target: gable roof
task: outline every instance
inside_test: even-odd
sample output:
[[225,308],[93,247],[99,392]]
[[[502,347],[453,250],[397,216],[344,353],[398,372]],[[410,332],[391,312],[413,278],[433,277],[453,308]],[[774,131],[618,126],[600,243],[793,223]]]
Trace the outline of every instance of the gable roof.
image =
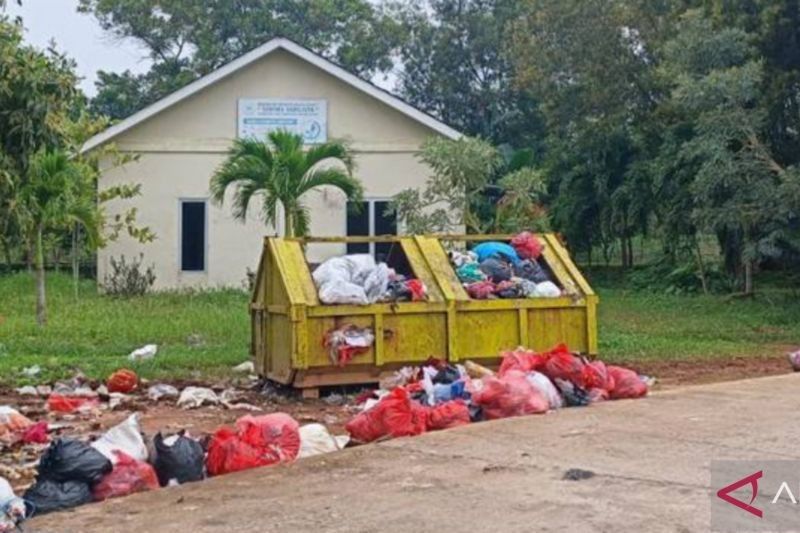
[[387,91],[376,86],[306,48],[286,38],[275,38],[148,106],[91,138],[83,146],[81,151],[86,152],[103,144],[152,117],[201,91],[219,81],[261,59],[277,50],[283,50],[310,63],[338,79],[378,100],[392,108],[448,138],[455,139],[462,137],[461,133],[430,115],[418,109]]

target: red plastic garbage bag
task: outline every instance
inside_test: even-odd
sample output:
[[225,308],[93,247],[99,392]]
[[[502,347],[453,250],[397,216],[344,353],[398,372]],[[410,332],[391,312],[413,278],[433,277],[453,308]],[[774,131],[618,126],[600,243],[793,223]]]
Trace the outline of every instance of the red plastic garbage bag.
[[466,290],[471,298],[480,300],[487,299],[495,293],[495,285],[489,281],[484,281],[482,282],[478,282],[472,283],[466,286]]
[[138,492],[157,489],[160,487],[156,473],[153,467],[148,463],[136,460],[121,451],[114,450],[117,460],[112,471],[102,478],[100,482],[94,486],[92,494],[95,501],[101,501],[111,498],[125,496]]
[[639,398],[647,394],[648,388],[646,384],[641,380],[636,372],[622,367],[614,366],[607,366],[609,375],[614,380],[614,385],[610,392],[611,399]]
[[524,373],[516,370],[511,370],[502,377],[489,377],[483,379],[483,388],[472,395],[473,403],[482,407],[485,418],[490,420],[495,419],[541,413],[547,412],[549,405],[548,400],[542,396],[540,392],[531,385]]
[[421,280],[415,279],[411,279],[406,282],[406,286],[411,293],[411,300],[415,302],[425,300],[427,290],[424,284]]
[[511,241],[511,245],[522,259],[538,259],[542,252],[542,245],[536,236],[529,232],[522,232],[514,237]]
[[544,355],[538,354],[531,350],[526,350],[521,347],[516,350],[503,352],[501,355],[502,359],[498,374],[501,377],[511,370],[517,370],[526,373],[533,371],[537,371],[546,363],[547,359]]
[[384,437],[397,437],[418,435],[426,431],[427,419],[427,409],[410,398],[407,390],[402,387],[396,387],[376,405],[370,409],[361,413],[347,423],[345,428],[354,440],[363,443],[371,442]]
[[219,429],[213,436],[210,443],[206,462],[208,473],[213,476],[264,466],[293,461],[299,453],[300,445],[299,424],[287,414],[280,413],[255,417],[248,415],[237,420],[235,430],[225,427]]
[[213,435],[210,442],[206,462],[207,469],[210,477],[267,465],[261,456],[260,450],[242,440],[234,429],[223,427],[216,431]]
[[427,414],[426,429],[430,431],[447,429],[471,423],[469,409],[464,400],[453,400],[442,403],[430,408]]
[[597,389],[602,389],[610,392],[614,387],[614,380],[609,374],[606,365],[601,361],[594,361],[584,365],[581,374],[581,381],[577,384],[586,390]]
[[552,380],[559,379],[566,380],[576,384],[580,384],[582,379],[583,374],[584,362],[579,358],[570,353],[566,345],[561,344],[545,355],[548,359],[540,371]]
[[7,443],[15,442],[25,431],[33,425],[32,421],[14,409],[9,406],[0,406],[0,441]]
[[121,369],[110,375],[107,381],[107,388],[109,392],[115,392],[127,394],[134,391],[138,386],[138,376],[134,371],[127,369]]
[[48,397],[47,404],[47,410],[62,413],[72,413],[86,409],[89,410],[99,406],[99,400],[97,397],[77,396],[70,396],[54,393]]
[[301,444],[299,432],[299,423],[286,413],[274,413],[266,415],[257,416],[247,415],[237,420],[235,426],[241,438],[246,442],[255,447],[263,450],[262,455],[270,464],[280,462],[290,462],[297,458]]
[[22,436],[22,442],[26,444],[36,443],[37,444],[45,444],[49,442],[48,429],[48,423],[45,421],[40,421],[26,429]]

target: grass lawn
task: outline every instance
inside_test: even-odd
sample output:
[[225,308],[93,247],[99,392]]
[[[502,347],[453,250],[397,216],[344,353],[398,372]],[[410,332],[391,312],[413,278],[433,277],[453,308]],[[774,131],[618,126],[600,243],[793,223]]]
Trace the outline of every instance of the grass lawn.
[[[249,342],[248,295],[241,291],[231,290],[197,293],[165,293],[127,300],[115,300],[98,295],[92,281],[81,282],[79,300],[73,299],[71,281],[67,276],[51,274],[48,278],[49,324],[43,331],[36,327],[34,320],[34,292],[31,277],[25,273],[0,277],[0,380],[9,383],[26,383],[19,371],[36,363],[43,368],[46,377],[67,377],[79,368],[91,377],[102,378],[121,366],[133,366],[143,377],[194,379],[226,375],[232,366],[247,359]],[[600,351],[604,360],[632,363],[639,361],[770,355],[783,352],[789,346],[800,343],[800,300],[796,291],[782,288],[777,283],[766,287],[758,298],[750,300],[740,300],[719,296],[676,296],[627,291],[620,280],[602,276],[591,276],[600,296]],[[131,350],[148,343],[159,344],[159,354],[154,360],[133,365],[125,357]]]

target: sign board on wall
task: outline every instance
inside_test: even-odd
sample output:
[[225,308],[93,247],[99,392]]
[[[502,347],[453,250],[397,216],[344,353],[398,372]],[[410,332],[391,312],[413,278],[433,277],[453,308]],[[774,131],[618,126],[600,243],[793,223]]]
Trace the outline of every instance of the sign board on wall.
[[238,103],[238,134],[239,138],[254,137],[263,139],[268,132],[283,130],[302,135],[306,143],[311,144],[327,142],[327,100],[304,100],[270,99],[240,99]]

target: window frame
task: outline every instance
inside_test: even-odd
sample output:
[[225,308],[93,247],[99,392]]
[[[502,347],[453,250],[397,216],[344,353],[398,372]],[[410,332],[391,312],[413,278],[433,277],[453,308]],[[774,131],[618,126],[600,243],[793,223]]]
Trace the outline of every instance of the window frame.
[[[368,204],[367,214],[368,216],[368,232],[370,237],[375,237],[376,216],[375,211],[377,202],[391,202],[394,197],[388,196],[372,196],[363,198],[361,201]],[[347,211],[349,208],[350,201],[348,199],[345,204],[345,218],[343,235],[349,237],[347,225]],[[369,251],[368,253],[374,257],[376,253],[376,244],[374,241],[369,243]],[[403,230],[399,219],[396,219],[397,235],[401,235]]]
[[[209,199],[206,197],[182,197],[178,199],[178,229],[176,237],[178,254],[178,270],[181,275],[200,275],[207,274],[209,270]],[[184,270],[183,265],[183,206],[187,203],[202,203],[204,207],[203,257],[203,270]]]

